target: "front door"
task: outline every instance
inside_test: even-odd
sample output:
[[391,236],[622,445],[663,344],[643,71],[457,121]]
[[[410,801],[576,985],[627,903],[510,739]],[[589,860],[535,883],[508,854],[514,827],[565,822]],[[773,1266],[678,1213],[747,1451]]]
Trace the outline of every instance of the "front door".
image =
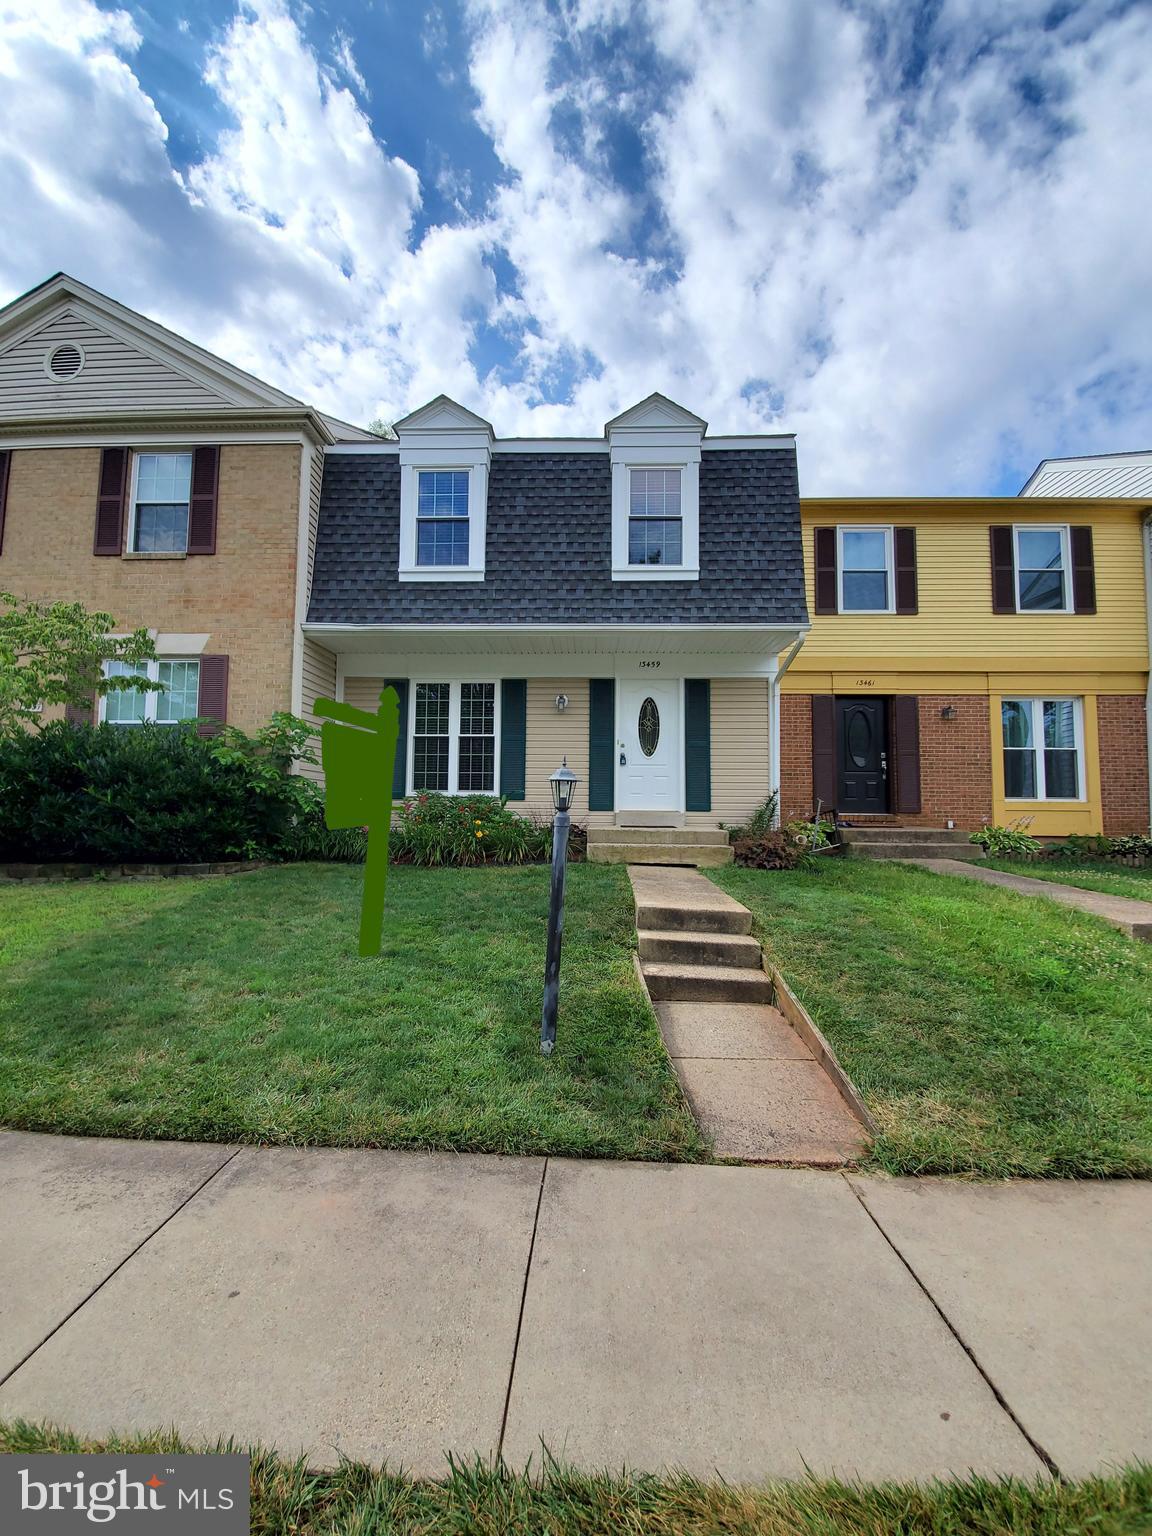
[[618,681],[617,784],[616,808],[623,811],[680,811],[680,761],[681,757],[680,722],[681,683],[679,679],[622,679]]
[[837,810],[843,814],[882,814],[888,811],[888,770],[887,701],[883,699],[863,699],[839,698],[836,702],[837,723],[838,797]]

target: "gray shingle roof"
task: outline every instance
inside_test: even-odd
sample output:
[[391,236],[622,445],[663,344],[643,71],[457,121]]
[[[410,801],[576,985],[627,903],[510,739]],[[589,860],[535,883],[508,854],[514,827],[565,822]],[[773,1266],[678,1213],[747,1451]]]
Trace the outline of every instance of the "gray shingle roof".
[[481,583],[399,582],[399,464],[396,456],[334,453],[326,457],[309,620],[317,623],[788,624],[806,622],[796,460],[792,449],[704,449],[700,473],[700,579],[693,582],[611,580],[611,469],[608,453],[493,453],[491,465],[487,514],[486,579]]

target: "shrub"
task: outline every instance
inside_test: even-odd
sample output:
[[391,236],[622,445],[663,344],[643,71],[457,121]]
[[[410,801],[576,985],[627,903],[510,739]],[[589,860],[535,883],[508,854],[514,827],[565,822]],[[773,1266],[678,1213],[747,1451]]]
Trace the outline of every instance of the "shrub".
[[744,824],[733,826],[721,823],[722,829],[728,831],[732,842],[762,837],[766,834],[774,831],[778,808],[778,793],[774,790],[751,814]]
[[1059,861],[1077,861],[1102,858],[1112,851],[1112,839],[1098,835],[1071,834],[1059,843],[1049,845],[1043,849],[1045,857]]
[[832,847],[832,835],[836,830],[835,822],[827,819],[819,818],[811,820],[793,820],[788,823],[785,830],[795,843],[812,851]]
[[545,860],[551,857],[551,827],[522,816],[508,809],[505,800],[485,795],[455,797],[433,793],[423,793],[406,800],[397,811],[390,840],[390,861],[423,865],[520,864]]
[[326,825],[323,804],[319,796],[299,816],[282,841],[279,850],[279,857],[285,860],[363,863],[366,859],[368,836],[366,828],[358,827],[331,830]]
[[192,726],[78,727],[59,721],[32,732],[19,731],[0,737],[0,860],[106,862],[194,862],[274,856],[299,820],[316,801],[316,788],[307,780],[287,773],[294,756],[304,753],[309,727],[282,713],[252,738],[231,726],[212,737],[200,737]]
[[813,861],[804,847],[785,831],[773,830],[755,837],[739,838],[733,844],[733,855],[735,863],[744,867],[768,870],[787,870],[810,866]]
[[1128,834],[1105,840],[1109,843],[1108,853],[1126,857],[1134,856],[1152,858],[1152,834]]
[[1024,818],[1007,827],[995,826],[986,826],[970,834],[969,841],[983,846],[986,853],[994,857],[1030,856],[1041,852],[1043,845],[1024,830],[1031,823],[1031,818]]

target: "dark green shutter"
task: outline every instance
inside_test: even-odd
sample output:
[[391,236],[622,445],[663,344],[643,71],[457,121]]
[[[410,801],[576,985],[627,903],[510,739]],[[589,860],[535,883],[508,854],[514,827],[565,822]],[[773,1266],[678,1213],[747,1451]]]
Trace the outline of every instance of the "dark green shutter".
[[407,775],[407,751],[409,735],[409,679],[384,679],[382,686],[395,688],[399,703],[399,730],[394,766],[393,799],[403,799],[406,793]]
[[615,736],[615,679],[592,679],[589,684],[589,769],[588,798],[589,810],[614,810]]
[[526,680],[503,680],[501,684],[500,781],[500,794],[510,800],[524,801],[526,795]]
[[686,807],[688,811],[707,812],[711,810],[710,690],[710,681],[706,679],[685,680],[685,777]]

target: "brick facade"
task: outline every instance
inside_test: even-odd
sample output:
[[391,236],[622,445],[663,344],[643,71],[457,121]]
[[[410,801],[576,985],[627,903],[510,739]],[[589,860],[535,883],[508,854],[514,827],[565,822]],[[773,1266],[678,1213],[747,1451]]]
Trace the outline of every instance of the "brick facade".
[[230,656],[228,720],[249,731],[266,722],[273,711],[290,709],[301,448],[293,444],[226,444],[221,447],[216,555],[155,559],[100,557],[92,555],[100,450],[94,447],[17,449],[12,452],[4,543],[0,558],[0,587],[26,599],[79,601],[88,608],[110,612],[120,630],[144,627],[171,634],[208,634],[205,652]]
[[1099,695],[1097,701],[1103,823],[1105,833],[1141,832],[1149,830],[1149,775],[1145,699],[1139,695]]

